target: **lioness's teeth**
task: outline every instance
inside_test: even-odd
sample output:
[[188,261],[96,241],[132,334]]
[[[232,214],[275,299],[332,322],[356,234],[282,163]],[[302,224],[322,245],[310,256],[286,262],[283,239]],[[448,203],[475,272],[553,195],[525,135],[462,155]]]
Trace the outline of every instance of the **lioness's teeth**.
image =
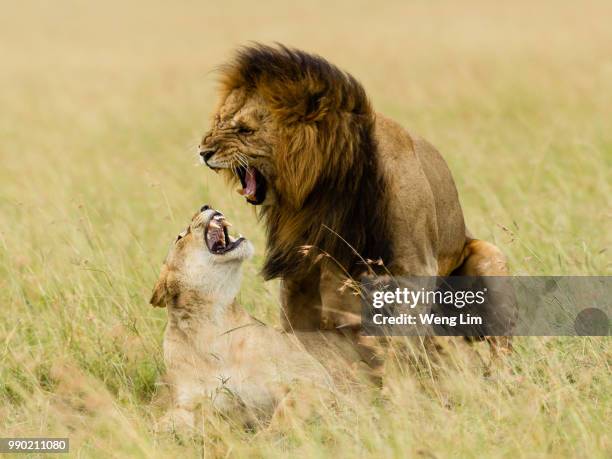
[[212,220],[209,225],[211,227],[217,229],[221,229],[221,227],[217,221]]

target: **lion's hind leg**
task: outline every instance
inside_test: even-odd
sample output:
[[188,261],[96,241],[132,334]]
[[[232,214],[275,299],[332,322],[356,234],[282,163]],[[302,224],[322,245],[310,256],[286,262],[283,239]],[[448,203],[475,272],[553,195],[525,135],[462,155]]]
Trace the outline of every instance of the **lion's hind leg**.
[[[510,281],[499,278],[510,276],[506,258],[502,251],[494,244],[478,239],[469,239],[466,245],[464,262],[451,274],[455,276],[494,277],[490,280],[482,279],[488,290],[489,300],[486,305],[489,310],[482,311],[484,316],[500,318],[495,322],[502,321],[504,325],[502,329],[508,330],[514,323],[516,312],[516,301]],[[506,353],[512,350],[510,336],[489,336],[484,338],[489,342],[494,353]]]
[[472,239],[468,241],[464,250],[465,256],[463,263],[453,273],[453,275],[466,276],[505,276],[509,275],[506,258],[499,248],[493,244],[482,240]]

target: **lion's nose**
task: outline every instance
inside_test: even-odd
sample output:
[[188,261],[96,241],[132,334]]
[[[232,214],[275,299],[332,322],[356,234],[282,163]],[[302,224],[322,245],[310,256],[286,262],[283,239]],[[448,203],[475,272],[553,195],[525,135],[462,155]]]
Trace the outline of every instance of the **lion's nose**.
[[200,155],[205,163],[208,165],[208,160],[215,154],[216,150],[217,149],[211,148],[207,148],[209,149],[204,149],[200,151]]

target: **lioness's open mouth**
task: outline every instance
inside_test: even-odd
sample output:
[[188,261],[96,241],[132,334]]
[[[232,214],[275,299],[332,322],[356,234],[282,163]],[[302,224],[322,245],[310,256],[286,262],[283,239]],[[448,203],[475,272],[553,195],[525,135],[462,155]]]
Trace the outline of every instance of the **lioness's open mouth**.
[[237,191],[246,198],[248,202],[254,205],[259,205],[265,200],[267,188],[266,178],[255,168],[251,166],[246,167],[241,166],[236,169],[237,174],[242,186],[242,190]]
[[237,248],[245,239],[244,237],[232,238],[229,234],[227,228],[231,225],[220,212],[215,212],[206,225],[204,233],[204,238],[207,248],[212,254],[221,255],[229,252]]

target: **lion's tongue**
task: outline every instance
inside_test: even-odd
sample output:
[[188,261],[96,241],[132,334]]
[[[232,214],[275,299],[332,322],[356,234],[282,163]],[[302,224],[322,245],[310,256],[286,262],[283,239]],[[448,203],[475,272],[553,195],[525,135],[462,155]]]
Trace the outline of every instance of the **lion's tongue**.
[[254,168],[248,166],[245,176],[245,180],[246,184],[243,190],[243,195],[248,199],[252,199],[252,200],[256,199],[256,190],[257,186],[256,177],[256,172]]

